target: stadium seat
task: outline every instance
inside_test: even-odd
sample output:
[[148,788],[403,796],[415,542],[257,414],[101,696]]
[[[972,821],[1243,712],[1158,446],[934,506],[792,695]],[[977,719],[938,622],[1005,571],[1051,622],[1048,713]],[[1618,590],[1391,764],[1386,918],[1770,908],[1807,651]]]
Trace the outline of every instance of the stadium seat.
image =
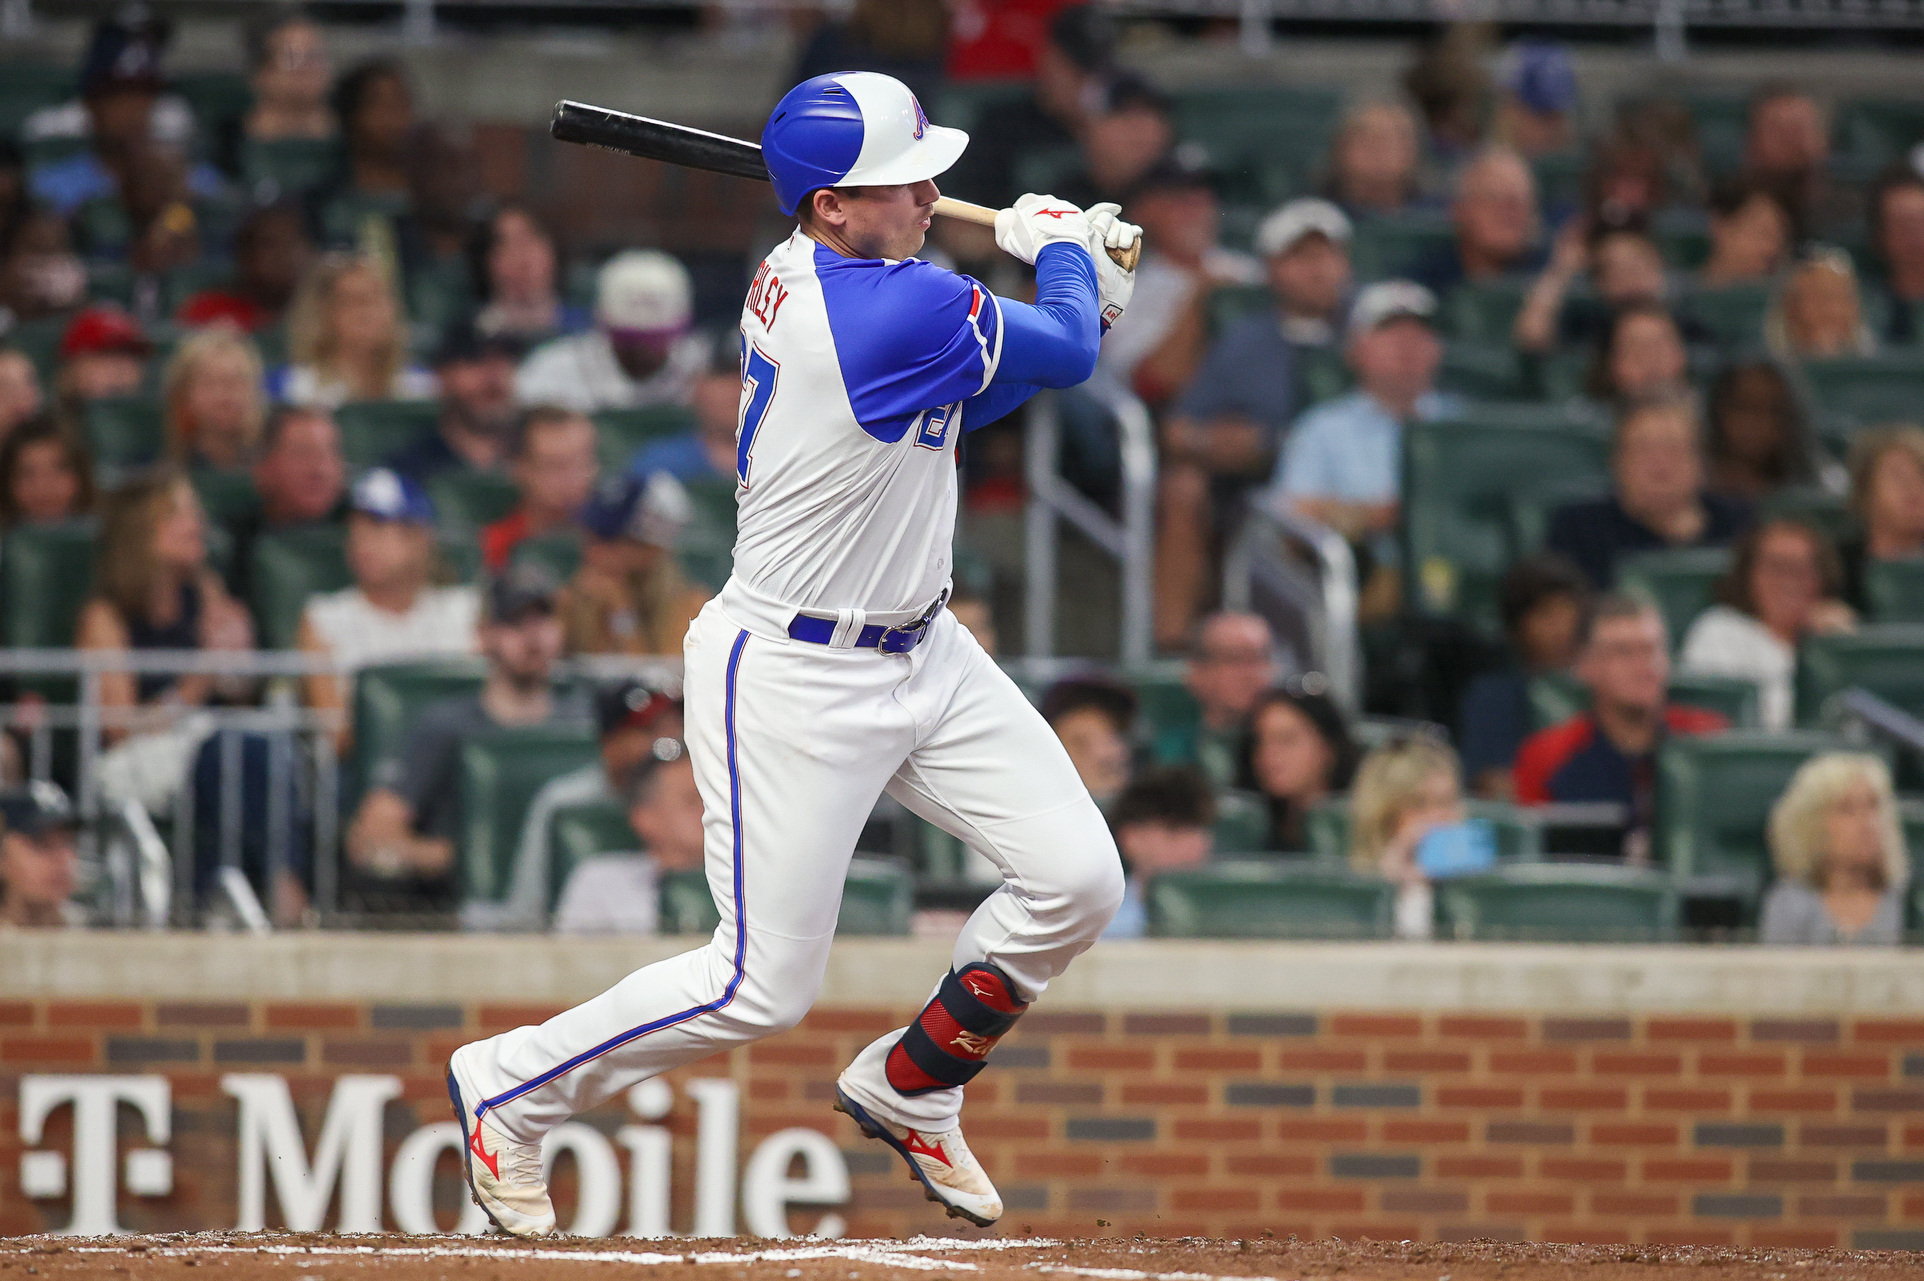
[[1688,548],[1644,553],[1623,562],[1619,570],[1619,586],[1626,591],[1641,594],[1655,602],[1664,619],[1673,652],[1681,647],[1689,626],[1700,613],[1714,603],[1717,584],[1729,567],[1730,552],[1723,548]]
[[[1670,703],[1701,708],[1721,714],[1734,728],[1755,728],[1759,720],[1759,691],[1757,683],[1739,678],[1682,673],[1673,670],[1667,693]],[[1534,725],[1541,729],[1567,720],[1588,707],[1588,693],[1569,673],[1551,673],[1533,678],[1528,692]]]
[[1917,417],[1919,404],[1924,404],[1924,352],[1899,351],[1888,354],[1806,361],[1803,367],[1813,401],[1827,417],[1860,426],[1887,421],[1912,421]]
[[86,439],[96,470],[111,478],[154,463],[165,450],[164,408],[158,399],[142,396],[97,398],[86,403],[84,421]]
[[[910,932],[913,910],[913,877],[895,861],[857,857],[851,860],[838,918],[837,933],[849,935],[905,935]],[[698,869],[665,874],[660,881],[659,925],[662,933],[703,934],[712,932],[720,920],[704,871]]]
[[1273,295],[1265,284],[1219,286],[1212,291],[1208,299],[1207,318],[1212,337],[1219,334],[1245,316],[1261,313],[1274,305]]
[[444,699],[478,691],[486,676],[485,664],[478,658],[454,658],[368,666],[355,674],[353,709],[354,734],[352,756],[344,793],[351,803],[366,786],[375,765],[398,750],[408,726],[427,706]]
[[659,879],[658,930],[665,934],[710,934],[719,923],[719,916],[703,870],[691,869],[664,874]]
[[0,625],[9,648],[68,648],[74,645],[78,616],[91,589],[96,531],[89,521],[52,525],[23,525],[9,533],[0,547],[0,604]]
[[1425,259],[1446,249],[1454,241],[1454,227],[1447,213],[1423,211],[1361,219],[1355,229],[1350,251],[1357,280],[1373,280],[1404,275]]
[[1513,342],[1514,324],[1528,286],[1528,281],[1506,279],[1498,282],[1463,286],[1452,292],[1445,301],[1440,318],[1444,330],[1453,338],[1461,341],[1508,346]]
[[[1465,802],[1466,816],[1489,823],[1495,832],[1498,859],[1521,862],[1533,861],[1541,857],[1541,833],[1529,810],[1500,801],[1469,800]],[[1305,824],[1312,855],[1321,863],[1347,863],[1350,843],[1350,811],[1347,797],[1335,797],[1316,803],[1307,814]]]
[[1600,865],[1537,863],[1504,867],[1490,874],[1441,880],[1434,886],[1440,936],[1460,939],[1499,939],[1566,942],[1664,942],[1676,938],[1679,920],[1679,894],[1669,877],[1646,869]]
[[1213,848],[1217,855],[1259,853],[1268,850],[1269,813],[1267,800],[1259,794],[1230,789],[1217,794],[1217,811],[1213,829]]
[[335,591],[352,585],[353,579],[345,558],[345,532],[337,526],[324,525],[263,533],[252,541],[246,578],[260,646],[274,650],[296,647],[304,604],[313,593]]
[[209,137],[218,137],[237,124],[253,104],[253,93],[245,75],[231,71],[204,70],[175,72],[170,78],[172,89],[186,100],[200,129]]
[[1463,421],[1415,424],[1404,434],[1402,540],[1407,601],[1423,610],[1461,615],[1493,631],[1497,628],[1495,589],[1502,572],[1516,557],[1537,548],[1550,511],[1565,501],[1607,491],[1607,442],[1600,430],[1543,415],[1537,420],[1481,412]]
[[689,482],[686,487],[696,509],[695,517],[682,532],[677,551],[683,567],[690,577],[718,591],[732,568],[732,553],[736,529],[736,494],[732,477],[718,480]]
[[1899,99],[1859,99],[1842,104],[1836,130],[1840,152],[1854,158],[1873,171],[1906,155],[1919,139],[1924,137],[1924,105],[1915,100]]
[[429,482],[428,493],[434,505],[437,522],[444,527],[477,530],[508,515],[519,502],[519,492],[513,481],[500,473],[463,468],[444,471]]
[[1329,88],[1267,85],[1218,85],[1180,90],[1175,95],[1175,120],[1178,137],[1203,149],[1211,165],[1225,174],[1227,199],[1271,205],[1293,193],[1321,160],[1340,109],[1340,93]]
[[1762,499],[1759,504],[1759,518],[1779,518],[1799,521],[1824,533],[1834,544],[1855,533],[1858,527],[1857,517],[1851,510],[1847,497],[1813,485],[1781,489]]
[[287,196],[297,196],[316,189],[334,177],[342,162],[342,148],[336,140],[288,138],[271,140],[244,140],[241,145],[240,160],[242,178],[255,200],[272,200]]
[[0,63],[0,137],[17,138],[21,126],[32,113],[44,107],[54,105],[70,97],[76,92],[78,77],[72,64],[64,59],[57,61],[9,60]]
[[333,412],[340,430],[343,452],[351,470],[357,471],[378,465],[435,429],[438,421],[438,408],[434,400],[354,401],[342,405]]
[[[1139,720],[1145,735],[1153,742],[1171,736],[1186,740],[1200,719],[1200,707],[1186,685],[1181,667],[1174,663],[1153,670],[1137,669],[1124,673],[1124,679],[1137,696]],[[1166,755],[1158,753],[1159,759],[1167,759]]]
[[1523,366],[1513,346],[1507,343],[1458,340],[1446,344],[1436,378],[1438,390],[1468,399],[1484,401],[1503,401],[1523,398],[1527,387]]
[[1864,571],[1865,590],[1870,618],[1880,623],[1924,623],[1924,557],[1909,557],[1900,559],[1867,559]]
[[1669,738],[1659,749],[1657,803],[1652,845],[1656,862],[1681,881],[1707,880],[1717,892],[1753,899],[1768,878],[1770,863],[1765,835],[1769,811],[1799,766],[1814,753],[1844,747],[1842,741],[1826,735],[1804,732],[1733,731],[1726,734]]
[[1144,890],[1150,935],[1164,937],[1219,938],[1378,938],[1389,936],[1395,889],[1388,881],[1354,876],[1329,866],[1288,866],[1277,860],[1221,862],[1207,867],[1162,873],[1149,881]]
[[565,583],[571,579],[580,563],[582,552],[582,537],[575,530],[559,530],[525,539],[515,548],[510,561],[515,564],[535,564],[547,571],[557,583]]
[[208,517],[215,523],[225,525],[250,514],[259,507],[260,497],[250,476],[244,472],[220,471],[204,467],[189,470],[189,479]]
[[692,430],[697,426],[692,411],[677,405],[658,405],[635,408],[601,410],[592,415],[597,431],[598,445],[602,467],[613,472],[625,471],[638,451],[647,444]]
[[460,812],[458,845],[464,897],[471,901],[498,901],[506,897],[512,882],[514,860],[525,815],[534,795],[549,779],[599,759],[597,741],[586,727],[529,726],[497,729],[461,740],[458,761]]
[[617,801],[591,801],[559,808],[554,812],[549,825],[550,848],[548,902],[552,909],[572,870],[581,863],[600,855],[632,852],[639,848],[640,842],[629,822],[625,807]]
[[1702,325],[1720,345],[1739,352],[1754,351],[1763,345],[1763,320],[1769,305],[1770,286],[1761,284],[1735,284],[1713,289],[1697,290],[1686,295],[1679,308],[1682,312]]
[[1827,699],[1850,688],[1862,688],[1913,715],[1924,714],[1924,625],[1901,624],[1871,624],[1852,634],[1810,636],[1800,645],[1796,681],[1798,724],[1815,727],[1821,719]]
[[5,339],[6,345],[22,352],[34,363],[43,385],[51,385],[57,367],[59,345],[69,321],[66,315],[55,315],[22,322],[7,331]]
[[983,112],[989,108],[1023,100],[1034,91],[1028,81],[1008,80],[986,80],[946,83],[931,104],[930,118],[938,124],[968,131],[976,129]]

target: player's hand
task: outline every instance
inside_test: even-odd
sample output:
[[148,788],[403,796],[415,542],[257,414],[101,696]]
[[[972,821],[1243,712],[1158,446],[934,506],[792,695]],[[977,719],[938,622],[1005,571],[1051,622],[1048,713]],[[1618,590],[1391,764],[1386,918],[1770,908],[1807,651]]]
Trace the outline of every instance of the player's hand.
[[1077,206],[1049,195],[1029,194],[1017,198],[1012,207],[998,212],[995,227],[997,247],[1029,264],[1034,264],[1042,248],[1051,243],[1064,242],[1077,244],[1092,252],[1096,237],[1087,217]]
[[1092,252],[1097,274],[1101,319],[1105,326],[1113,325],[1125,310],[1132,296],[1135,280],[1135,271],[1125,269],[1110,256],[1109,250],[1126,250],[1138,243],[1143,232],[1139,225],[1119,220],[1120,206],[1112,203],[1101,203],[1091,207],[1086,213],[1093,235]]

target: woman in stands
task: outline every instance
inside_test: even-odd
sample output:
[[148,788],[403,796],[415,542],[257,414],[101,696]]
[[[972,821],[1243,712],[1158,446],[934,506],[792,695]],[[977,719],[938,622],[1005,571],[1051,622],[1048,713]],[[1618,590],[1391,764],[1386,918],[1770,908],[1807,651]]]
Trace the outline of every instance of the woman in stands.
[[1760,359],[1731,365],[1720,373],[1710,393],[1706,447],[1709,488],[1754,503],[1785,487],[1813,485],[1817,478],[1814,454],[1801,405],[1788,379],[1774,362]]
[[1303,677],[1271,690],[1261,697],[1251,712],[1247,775],[1268,802],[1270,821],[1266,850],[1295,852],[1308,850],[1306,819],[1311,806],[1347,789],[1356,767],[1356,751],[1345,716],[1324,690],[1325,681]]
[[475,319],[475,328],[484,335],[506,337],[530,346],[558,336],[588,329],[592,318],[585,309],[563,303],[557,285],[557,255],[553,238],[531,210],[519,203],[506,203],[484,222],[475,243],[473,274],[484,290],[484,304]]
[[1837,555],[1827,539],[1818,530],[1795,520],[1773,519],[1754,528],[1737,543],[1731,567],[1718,588],[1719,602],[1700,615],[1687,632],[1679,657],[1682,669],[1697,674],[1735,677],[1754,681],[1760,688],[1759,716],[1764,729],[1790,729],[1793,711],[1792,681],[1798,644],[1808,635],[1854,630],[1855,614],[1841,599],[1842,574]]
[[1423,938],[1432,935],[1432,887],[1418,860],[1418,846],[1434,832],[1460,826],[1464,820],[1461,772],[1457,754],[1442,740],[1421,733],[1404,736],[1370,752],[1361,763],[1350,798],[1351,824],[1349,863],[1359,874],[1380,876],[1396,883],[1395,930],[1398,937]]
[[1859,611],[1869,608],[1863,578],[1870,562],[1924,557],[1924,429],[1908,424],[1885,427],[1862,433],[1853,439],[1850,458],[1851,504],[1862,528],[1839,546],[1844,572],[1843,599]]
[[90,459],[84,447],[50,416],[40,415],[18,426],[0,446],[0,531],[10,531],[23,525],[55,524],[85,516],[92,511],[95,497]]
[[297,291],[288,318],[290,365],[277,373],[274,398],[298,404],[332,407],[355,400],[422,399],[434,396],[436,388],[432,374],[407,362],[406,327],[393,285],[375,259],[348,254],[327,254],[310,269]]
[[258,443],[265,414],[263,366],[254,344],[235,328],[223,324],[197,332],[184,339],[169,361],[162,379],[167,445],[170,456],[185,467],[231,471],[245,469]]
[[30,357],[16,349],[0,347],[0,439],[39,413],[45,404],[37,370]]
[[1587,384],[1589,397],[1604,404],[1625,406],[1676,396],[1687,390],[1688,354],[1678,323],[1661,303],[1630,304],[1615,312],[1602,332]]
[[1715,290],[1735,285],[1767,283],[1783,267],[1792,244],[1793,232],[1791,216],[1779,199],[1765,187],[1735,177],[1717,184],[1710,194],[1710,253],[1697,278],[1701,288]]
[[1787,274],[1766,315],[1764,325],[1765,346],[1779,359],[1820,359],[1874,354],[1877,348],[1876,336],[1864,319],[1858,279],[1850,255],[1839,249],[1819,249],[1801,261]]
[[1413,205],[1418,197],[1419,132],[1415,115],[1399,102],[1377,100],[1357,105],[1346,115],[1330,145],[1329,173],[1323,193],[1353,217],[1399,213]]
[[1780,878],[1763,901],[1759,940],[1768,945],[1898,945],[1903,939],[1904,893],[1909,871],[1889,770],[1878,756],[1834,751],[1814,757],[1800,768],[1770,814],[1768,836],[1773,860]]

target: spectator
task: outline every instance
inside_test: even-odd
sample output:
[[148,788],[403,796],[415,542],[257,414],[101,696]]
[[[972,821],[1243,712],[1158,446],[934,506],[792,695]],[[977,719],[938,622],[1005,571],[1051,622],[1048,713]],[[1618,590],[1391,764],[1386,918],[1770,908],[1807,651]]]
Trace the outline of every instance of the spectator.
[[1368,285],[1358,293],[1349,316],[1347,358],[1357,377],[1357,390],[1309,410],[1297,423],[1285,444],[1274,483],[1280,498],[1302,516],[1330,526],[1354,542],[1386,539],[1398,519],[1402,424],[1445,417],[1457,408],[1453,399],[1433,389],[1443,349],[1432,328],[1437,299],[1428,290],[1405,280]]
[[1461,285],[1487,283],[1517,272],[1534,272],[1542,267],[1546,256],[1537,244],[1540,228],[1535,178],[1522,157],[1509,147],[1491,146],[1480,153],[1459,172],[1452,212],[1456,238],[1416,268],[1412,276],[1441,298]]
[[354,400],[423,399],[436,393],[432,375],[407,363],[405,324],[391,282],[374,259],[346,254],[330,254],[321,258],[304,276],[288,311],[290,367],[277,372],[277,400],[332,408]]
[[229,283],[204,289],[185,300],[175,315],[178,322],[191,328],[226,321],[247,332],[257,334],[282,324],[299,284],[313,264],[315,250],[299,207],[287,201],[255,208],[239,225],[234,242],[235,274]]
[[787,83],[796,84],[819,75],[847,71],[870,71],[890,75],[907,85],[920,102],[935,102],[944,84],[944,62],[951,18],[943,0],[857,0],[844,18],[828,17],[815,27]]
[[[1668,290],[1663,260],[1654,240],[1638,229],[1604,227],[1592,230],[1574,218],[1555,237],[1550,262],[1532,284],[1514,323],[1514,338],[1520,350],[1531,352],[1596,344],[1610,326],[1614,314],[1625,307],[1663,307]],[[1593,297],[1569,299],[1570,288],[1586,269],[1592,278]]]
[[335,137],[338,125],[327,99],[332,66],[321,28],[299,8],[277,9],[250,24],[243,33],[253,104],[244,118],[243,133],[250,140],[268,142],[299,139],[322,140]]
[[1726,545],[1750,525],[1750,509],[1740,499],[1705,491],[1696,409],[1688,399],[1648,401],[1625,412],[1618,420],[1611,460],[1613,492],[1606,497],[1569,503],[1551,515],[1544,546],[1569,558],[1599,591],[1613,587],[1620,561],[1636,553],[1677,547]]
[[1597,351],[1588,375],[1586,390],[1592,399],[1620,409],[1649,401],[1682,397],[1687,392],[1688,355],[1679,323],[1660,303],[1627,304],[1612,313],[1599,335]]
[[1403,88],[1420,109],[1427,131],[1427,150],[1452,165],[1473,152],[1484,140],[1491,80],[1487,67],[1490,61],[1491,28],[1479,23],[1459,21],[1448,23],[1433,39],[1424,44],[1401,78]]
[[635,854],[605,854],[585,860],[572,870],[556,902],[553,929],[558,934],[651,934],[657,932],[658,884],[661,874],[698,872],[705,865],[704,809],[691,762],[682,743],[672,738],[657,738],[646,756],[630,771],[625,791],[629,822],[642,848]]
[[1878,183],[1871,197],[1871,239],[1882,264],[1887,319],[1882,338],[1893,345],[1910,346],[1924,338],[1917,306],[1924,301],[1924,175],[1907,166],[1899,166]]
[[1760,722],[1765,729],[1782,731],[1791,728],[1793,716],[1793,680],[1798,646],[1806,636],[1855,630],[1855,615],[1841,600],[1842,572],[1835,550],[1820,532],[1796,520],[1772,519],[1752,528],[1736,546],[1733,561],[1718,589],[1718,601],[1696,619],[1687,632],[1679,657],[1681,666],[1692,673],[1745,679],[1758,685]]
[[1212,852],[1215,803],[1207,780],[1191,768],[1167,766],[1147,770],[1124,789],[1116,802],[1111,823],[1127,874],[1122,904],[1101,936],[1105,939],[1141,938],[1147,933],[1146,884],[1159,874],[1198,866],[1209,861]]
[[725,481],[733,485],[737,472],[737,433],[741,413],[742,377],[739,334],[735,331],[713,335],[708,360],[695,380],[689,397],[696,424],[691,430],[645,444],[634,457],[629,468],[631,474],[644,477],[661,471],[684,483]]
[[1131,195],[1148,171],[1168,152],[1176,139],[1169,98],[1146,79],[1130,71],[1117,74],[1103,90],[1100,105],[1084,122],[1079,141],[1083,164],[1078,171],[1064,176],[1057,189],[1066,193],[1063,198],[1085,209],[1099,202],[1119,202]]
[[1869,608],[1864,586],[1865,570],[1871,562],[1924,556],[1924,430],[1914,425],[1896,425],[1860,433],[1852,440],[1850,457],[1851,505],[1861,531],[1846,539],[1840,548],[1844,577],[1844,600],[1859,611]]
[[1528,159],[1570,151],[1575,140],[1574,118],[1578,105],[1576,73],[1567,48],[1559,42],[1538,38],[1524,38],[1507,50],[1497,73],[1499,91],[1492,131],[1493,137]]
[[78,820],[64,790],[50,781],[39,781],[0,794],[0,928],[70,928],[86,924],[85,908],[73,900],[79,888]]
[[1518,750],[1531,731],[1533,717],[1530,699],[1530,682],[1543,676],[1567,671],[1575,661],[1578,638],[1589,602],[1590,586],[1576,566],[1554,553],[1541,553],[1518,560],[1505,572],[1499,587],[1499,606],[1508,653],[1504,667],[1477,676],[1464,692],[1459,718],[1464,771],[1475,794],[1495,800],[1511,800],[1513,764]]
[[1856,271],[1847,253],[1837,249],[1816,250],[1797,264],[1785,276],[1765,318],[1765,344],[1772,354],[1783,360],[1817,359],[1874,354],[1877,338],[1863,317]]
[[[1592,227],[1628,228],[1648,225],[1651,219],[1670,203],[1672,182],[1662,145],[1638,136],[1638,129],[1626,128],[1595,146],[1584,176],[1580,216]],[[1689,137],[1686,149],[1695,156],[1694,128],[1684,116],[1684,128]]]
[[0,444],[0,531],[10,531],[22,525],[54,524],[84,516],[92,510],[94,499],[91,463],[83,446],[51,416],[41,415],[20,424]]
[[343,676],[315,674],[306,680],[308,703],[319,709],[345,713],[351,675],[366,665],[438,656],[475,653],[481,600],[475,589],[465,585],[437,586],[433,583],[436,555],[433,507],[424,491],[388,468],[363,473],[350,491],[344,555],[355,585],[309,597],[302,613],[298,643],[300,650],[329,658]]
[[1349,220],[1330,202],[1310,198],[1292,201],[1271,214],[1258,229],[1255,243],[1265,259],[1275,307],[1236,321],[1213,343],[1198,373],[1163,424],[1157,524],[1158,639],[1170,649],[1187,633],[1210,573],[1212,542],[1231,533],[1247,491],[1273,470],[1277,448],[1298,407],[1300,382],[1299,354],[1334,349],[1350,284]]
[[1707,451],[1710,489],[1754,503],[1783,488],[1811,484],[1816,479],[1812,452],[1799,399],[1779,366],[1766,360],[1755,360],[1726,367],[1714,384],[1710,398]]
[[340,523],[343,517],[347,470],[337,426],[328,410],[310,406],[281,405],[269,414],[262,428],[260,446],[250,468],[259,504],[229,521],[233,549],[229,579],[232,590],[243,599],[253,599],[252,575],[253,546],[261,534]]
[[1098,373],[1134,390],[1154,407],[1160,407],[1193,379],[1203,356],[1206,331],[1204,310],[1210,290],[1222,284],[1258,284],[1262,273],[1254,260],[1219,245],[1219,208],[1212,175],[1178,151],[1163,159],[1146,174],[1124,205],[1129,216],[1144,227],[1145,251],[1137,270],[1137,285],[1128,312],[1111,328],[1102,345]]
[[530,354],[517,376],[516,390],[522,404],[555,404],[586,413],[597,410],[684,402],[706,354],[699,336],[691,333],[692,284],[685,266],[660,250],[634,250],[619,254],[603,266],[598,276],[595,329],[551,342]]
[[1138,706],[1135,694],[1127,687],[1099,677],[1061,679],[1044,692],[1039,711],[1061,741],[1081,780],[1099,805],[1107,805],[1120,794],[1131,772],[1131,735]]
[[586,535],[580,567],[557,603],[571,653],[680,656],[688,627],[711,593],[685,580],[673,555],[678,534],[692,516],[692,504],[679,482],[663,472],[644,477],[630,475],[613,477],[589,499],[578,520]]
[[1759,935],[1764,945],[1900,945],[1904,940],[1904,894],[1910,871],[1888,766],[1874,754],[1830,751],[1805,761],[1772,809],[1768,830],[1772,858],[1779,877],[1763,901]]
[[492,573],[507,567],[517,546],[528,538],[578,527],[577,518],[593,492],[598,470],[595,425],[586,415],[550,406],[537,406],[523,415],[510,448],[510,470],[521,496],[513,512],[483,529],[480,541],[484,563]]
[[1357,752],[1344,714],[1326,692],[1326,681],[1315,672],[1265,692],[1257,701],[1252,715],[1246,773],[1269,806],[1269,827],[1265,849],[1298,853],[1308,849],[1307,817],[1314,805],[1349,788],[1357,763]]
[[60,363],[54,378],[55,391],[64,408],[77,410],[93,399],[137,395],[145,378],[151,346],[139,322],[116,304],[94,304],[79,312],[65,330],[59,348]]
[[503,468],[518,412],[515,396],[515,375],[519,344],[503,335],[483,335],[471,326],[457,323],[445,333],[435,357],[434,373],[441,399],[436,431],[419,439],[390,458],[387,465],[423,486],[444,471],[468,469],[491,471]]
[[22,322],[60,315],[85,301],[88,280],[85,264],[73,251],[66,221],[49,210],[28,208],[4,235],[4,260],[0,268],[0,333]]
[[551,684],[554,665],[562,653],[562,630],[554,611],[555,588],[551,578],[535,566],[519,566],[490,582],[479,639],[489,670],[481,691],[433,704],[414,721],[398,754],[375,765],[371,785],[348,829],[346,849],[364,901],[373,911],[446,912],[458,898],[459,880],[454,858],[458,820],[458,748],[464,739],[493,729],[522,726],[587,724],[587,710],[575,697],[557,697]]
[[44,406],[37,371],[31,359],[18,350],[0,347],[0,441],[21,424],[37,415]]
[[342,75],[333,87],[330,103],[345,145],[345,163],[340,182],[316,200],[325,241],[331,246],[359,239],[362,219],[371,212],[391,218],[407,211],[411,191],[408,142],[415,128],[412,91],[404,65],[392,58],[378,56],[360,62]]
[[552,235],[528,206],[512,202],[499,206],[482,224],[474,243],[473,277],[481,284],[482,304],[473,325],[485,337],[506,339],[525,348],[559,336],[579,333],[590,327],[593,318],[582,309],[562,301],[557,285],[557,253]]
[[1780,82],[1766,85],[1753,95],[1748,106],[1743,159],[1744,175],[1780,194],[1800,238],[1825,230],[1838,219],[1837,194],[1828,184],[1829,122],[1814,98],[1795,85]]
[[1417,857],[1419,844],[1435,830],[1461,825],[1464,820],[1460,767],[1455,753],[1441,740],[1420,733],[1403,736],[1369,752],[1360,763],[1350,798],[1351,817],[1349,863],[1361,875],[1383,877],[1397,886],[1394,914],[1395,933],[1402,938],[1428,938],[1433,931],[1433,896],[1430,882]]
[[1531,806],[1565,802],[1616,803],[1626,807],[1625,858],[1632,863],[1648,862],[1648,830],[1654,810],[1655,754],[1666,736],[1715,733],[1727,727],[1723,718],[1712,712],[1667,703],[1670,664],[1663,617],[1649,601],[1609,592],[1596,601],[1579,636],[1576,675],[1589,694],[1590,707],[1569,720],[1540,731],[1525,740],[1515,759],[1514,786],[1517,803]]
[[252,343],[232,327],[220,326],[189,335],[174,351],[162,379],[168,453],[189,470],[200,468],[229,472],[243,469],[255,450],[265,415],[262,362]]
[[1730,178],[1713,185],[1710,198],[1710,253],[1697,278],[1702,288],[1711,289],[1769,281],[1785,264],[1794,238],[1790,214],[1771,188],[1740,178]]
[[1366,101],[1349,110],[1331,143],[1329,169],[1323,192],[1353,218],[1400,213],[1415,203],[1418,196],[1418,166],[1420,151],[1417,121],[1409,109],[1397,101]]
[[1236,786],[1247,749],[1251,712],[1262,693],[1275,681],[1278,673],[1274,639],[1268,624],[1260,615],[1219,611],[1195,625],[1183,683],[1196,702],[1199,714],[1195,723],[1166,727],[1152,746],[1158,763],[1187,765],[1199,769],[1214,788]]

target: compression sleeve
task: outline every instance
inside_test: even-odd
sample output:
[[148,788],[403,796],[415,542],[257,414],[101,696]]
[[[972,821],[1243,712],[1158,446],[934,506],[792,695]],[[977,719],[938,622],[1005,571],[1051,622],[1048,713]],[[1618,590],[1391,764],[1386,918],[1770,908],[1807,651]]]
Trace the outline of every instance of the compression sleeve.
[[1075,245],[1058,242],[1044,246],[1037,260],[1036,300],[1033,305],[998,297],[1002,326],[1002,352],[990,385],[1019,384],[1063,389],[1085,382],[1094,372],[1101,336],[1096,271],[1087,251]]
[[962,422],[964,432],[970,432],[994,422],[1016,409],[1042,389],[1037,385],[996,382],[984,391],[964,402]]

